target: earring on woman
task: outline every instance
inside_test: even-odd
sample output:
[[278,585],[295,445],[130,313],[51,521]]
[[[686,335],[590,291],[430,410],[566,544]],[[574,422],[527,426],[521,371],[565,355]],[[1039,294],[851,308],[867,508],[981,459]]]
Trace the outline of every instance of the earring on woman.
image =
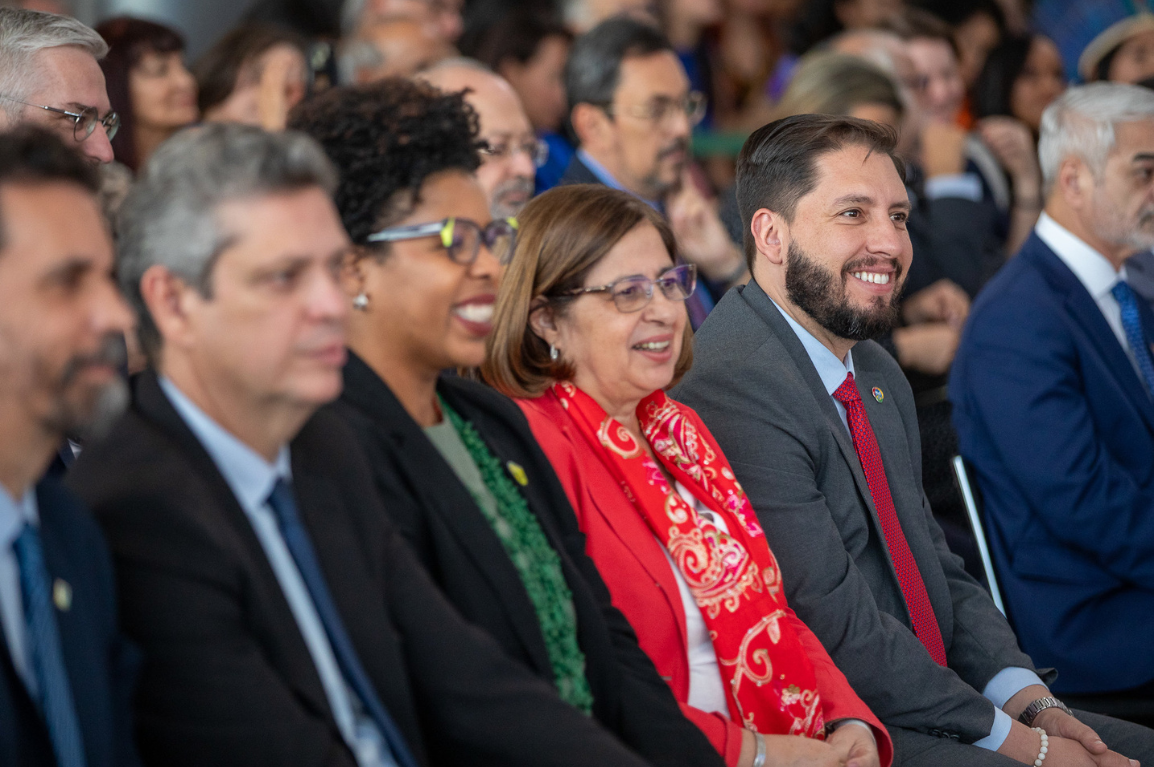
[[353,299],[352,304],[353,308],[362,312],[367,310],[369,303],[369,298],[366,293],[362,291]]
[[560,353],[558,349],[552,344],[550,344],[550,350],[549,357],[550,355],[550,360],[555,362],[559,359]]

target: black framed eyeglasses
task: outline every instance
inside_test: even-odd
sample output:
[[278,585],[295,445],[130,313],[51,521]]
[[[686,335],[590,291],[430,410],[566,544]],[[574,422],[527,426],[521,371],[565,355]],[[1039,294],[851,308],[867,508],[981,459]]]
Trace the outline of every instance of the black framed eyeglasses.
[[640,275],[626,276],[606,285],[574,289],[561,294],[565,296],[576,296],[592,293],[609,293],[617,309],[623,313],[633,313],[641,310],[651,302],[655,286],[659,287],[665,298],[671,301],[684,301],[692,294],[696,286],[697,268],[695,264],[684,264],[672,268],[664,272],[655,280]]
[[367,236],[366,242],[372,243],[389,242],[437,236],[453,262],[464,265],[472,264],[476,259],[483,243],[503,265],[512,257],[518,225],[516,218],[495,219],[483,228],[471,219],[451,217],[440,221],[387,228]]
[[[684,115],[692,128],[696,126],[706,117],[707,100],[704,94],[694,91],[679,99],[663,97],[656,98],[646,104],[623,108],[619,110],[638,119],[644,120],[656,125],[666,125],[677,116]],[[605,112],[612,117],[615,109],[612,103],[601,104]]]
[[495,143],[486,141],[480,150],[483,156],[499,160],[512,156],[519,152],[524,152],[532,161],[535,167],[542,167],[548,159],[549,151],[547,143],[538,139],[534,139],[518,143],[514,142]]
[[69,117],[73,120],[74,129],[72,134],[77,142],[82,142],[92,135],[98,122],[103,125],[109,140],[113,139],[120,127],[120,115],[114,111],[110,111],[101,119],[95,107],[84,107],[79,113],[60,108],[30,103],[8,96],[0,95],[3,99]]

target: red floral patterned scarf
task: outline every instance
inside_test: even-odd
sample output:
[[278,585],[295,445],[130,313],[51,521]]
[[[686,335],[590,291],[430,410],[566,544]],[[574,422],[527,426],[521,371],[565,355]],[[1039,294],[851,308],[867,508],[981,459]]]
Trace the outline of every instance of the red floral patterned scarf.
[[557,383],[551,390],[582,432],[598,450],[625,493],[665,548],[686,580],[710,632],[725,687],[731,718],[758,732],[823,738],[824,721],[813,667],[793,627],[784,620],[786,607],[779,568],[753,511],[724,456],[709,434],[698,429],[686,408],[658,391],[641,401],[636,412],[652,451],[675,479],[687,487],[726,523],[728,534],[703,517],[673,489],[652,459],[625,427],[608,415],[592,398],[570,383]]

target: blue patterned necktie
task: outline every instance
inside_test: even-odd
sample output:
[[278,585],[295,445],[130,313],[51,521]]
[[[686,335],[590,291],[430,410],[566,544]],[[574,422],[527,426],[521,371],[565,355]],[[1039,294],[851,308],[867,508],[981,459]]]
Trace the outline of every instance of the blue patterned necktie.
[[1151,356],[1151,351],[1143,329],[1139,310],[1138,299],[1126,281],[1118,281],[1111,290],[1121,309],[1121,319],[1125,335],[1143,378],[1148,394],[1154,394],[1154,360]]
[[399,767],[417,767],[417,762],[411,754],[399,729],[379,699],[359,659],[332,598],[308,534],[300,520],[291,488],[284,479],[278,479],[267,502],[276,516],[281,533],[303,579],[328,637],[337,662],[348,685],[357,695],[364,709],[375,723],[392,755]]
[[69,681],[64,664],[55,613],[51,598],[51,581],[44,562],[42,546],[38,529],[31,525],[26,525],[13,545],[19,567],[21,592],[26,622],[27,640],[27,658],[38,687],[37,702],[47,727],[58,767],[84,767],[86,763],[79,726]]

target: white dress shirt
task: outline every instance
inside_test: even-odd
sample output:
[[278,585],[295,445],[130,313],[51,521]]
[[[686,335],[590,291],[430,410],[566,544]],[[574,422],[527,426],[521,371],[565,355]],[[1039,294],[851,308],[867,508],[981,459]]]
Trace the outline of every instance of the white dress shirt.
[[[990,735],[977,741],[973,745],[996,751],[1009,735],[1013,720],[1000,709],[1016,693],[1031,685],[1044,685],[1041,679],[1031,670],[1019,667],[1007,667],[996,674],[985,687],[982,693],[995,707],[995,717]],[[802,344],[815,367],[824,386],[852,438],[844,405],[832,396],[845,380],[847,374],[854,371],[851,351],[847,353],[844,362],[774,302],[775,306],[781,313]]]
[[[713,643],[703,616],[682,573],[672,559],[666,548],[662,545],[662,551],[668,560],[676,580],[686,619],[688,664],[690,673],[688,704],[698,709],[730,716],[724,686]],[[715,515],[693,495],[692,491],[678,481],[674,486],[678,494],[698,512],[723,532],[728,533],[725,520]]]
[[[690,675],[688,705],[701,710],[729,716],[724,684],[710,633],[700,609],[683,575],[663,545],[662,550],[670,564],[676,580],[686,619],[687,651]],[[696,512],[724,533],[728,534],[728,528],[724,518],[717,516],[684,485],[680,482],[675,482],[675,489],[679,496],[694,507]],[[844,719],[836,721],[835,728],[849,724],[865,727],[872,735],[872,729],[866,722],[856,719]]]
[[1040,216],[1035,228],[1035,233],[1073,273],[1094,300],[1131,363],[1140,381],[1145,381],[1126,336],[1121,316],[1121,308],[1111,292],[1116,283],[1128,279],[1124,264],[1119,270],[1104,256],[1043,212]]
[[29,488],[18,502],[12,498],[5,487],[0,486],[0,622],[3,626],[4,635],[15,670],[24,682],[31,696],[36,699],[38,690],[35,677],[28,665],[27,654],[26,622],[23,605],[19,568],[14,546],[26,523],[39,526],[38,511],[34,488]]
[[275,462],[271,464],[204,413],[168,379],[161,377],[159,383],[168,399],[211,457],[244,511],[265,552],[315,665],[337,724],[360,767],[395,767],[395,763],[375,723],[364,712],[358,697],[347,685],[309,591],[285,542],[268,499],[276,482],[281,479],[291,482],[289,446],[282,446]]

